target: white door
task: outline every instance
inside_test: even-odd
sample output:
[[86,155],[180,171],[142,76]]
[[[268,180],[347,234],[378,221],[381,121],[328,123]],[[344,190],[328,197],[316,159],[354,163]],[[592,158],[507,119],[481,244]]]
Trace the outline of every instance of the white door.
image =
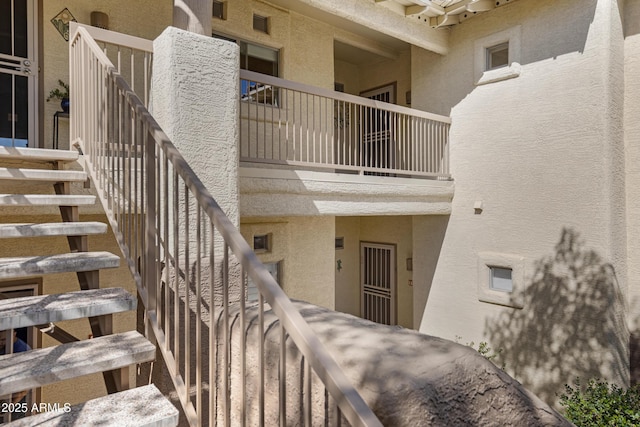
[[22,147],[26,146],[35,147],[37,133],[37,80],[38,68],[36,63],[37,55],[36,47],[37,39],[36,0],[0,0],[0,145]]
[[396,258],[394,245],[361,242],[361,317],[381,324],[396,325]]

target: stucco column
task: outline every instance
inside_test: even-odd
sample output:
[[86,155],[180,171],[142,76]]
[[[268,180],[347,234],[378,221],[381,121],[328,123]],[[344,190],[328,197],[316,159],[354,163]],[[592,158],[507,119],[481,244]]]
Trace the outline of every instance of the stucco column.
[[[233,43],[169,27],[154,41],[154,51],[151,111],[162,128],[235,226],[239,228],[238,143],[239,97],[239,47]],[[217,238],[214,251],[218,256],[214,270],[216,301],[222,302],[221,255],[223,251],[223,242]],[[231,259],[229,275],[230,301],[238,300],[240,292],[240,270],[235,260]],[[190,269],[196,269],[195,257],[197,241],[195,231],[196,221],[193,217],[190,223]],[[209,283],[208,269],[203,268],[202,283]],[[165,280],[173,276],[172,265],[164,273]],[[182,258],[185,247],[181,245],[178,255]],[[185,277],[197,277],[192,270]],[[202,266],[209,263],[203,254]],[[191,216],[195,215],[195,207],[190,207]],[[170,211],[169,221],[173,222],[173,215]],[[203,298],[208,291],[203,290]],[[180,212],[186,212],[181,206]],[[180,242],[187,241],[181,237]]]
[[160,125],[200,178],[233,223],[239,226],[238,153],[238,129],[239,47],[234,43],[196,34],[169,26],[154,42],[154,51],[151,111]]

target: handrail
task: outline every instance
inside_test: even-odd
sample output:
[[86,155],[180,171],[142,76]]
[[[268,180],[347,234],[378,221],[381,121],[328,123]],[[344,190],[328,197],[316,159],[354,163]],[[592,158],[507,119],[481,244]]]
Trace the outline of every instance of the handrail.
[[334,91],[298,82],[288,80],[247,70],[240,69],[240,78],[243,80],[260,82],[265,84],[288,89],[312,95],[334,99],[336,101],[340,101],[378,109],[385,109],[386,111],[409,115],[450,124],[452,119],[449,117],[397,105],[374,100],[346,93]]
[[115,68],[125,79],[144,102],[144,105],[148,107],[151,76],[151,66],[153,59],[153,41],[138,37],[100,28],[82,24],[74,23],[74,25],[84,28],[84,29],[100,47],[110,61],[115,62]]
[[317,169],[373,175],[449,179],[449,138],[450,118],[385,102],[382,94],[379,101],[315,87],[245,70],[240,70],[240,159],[243,163],[259,165],[266,163],[313,170]]
[[[72,24],[70,46],[72,97],[71,127],[72,142],[80,145],[84,151],[87,167],[142,296],[149,328],[153,331],[189,422],[193,425],[205,424],[204,409],[209,408],[209,423],[214,424],[221,416],[226,426],[231,424],[231,383],[229,362],[233,345],[228,313],[234,265],[229,256],[235,256],[241,266],[240,307],[241,331],[245,325],[245,276],[249,275],[259,290],[259,315],[262,323],[266,303],[280,320],[280,364],[279,425],[286,425],[287,370],[286,365],[286,335],[290,338],[304,358],[307,373],[304,377],[305,389],[311,390],[310,367],[322,382],[339,410],[331,412],[339,420],[341,413],[353,426],[382,426],[378,420],[285,294],[265,268],[191,168],[85,28]],[[265,355],[267,344],[262,332],[260,338],[260,424],[265,424]],[[241,420],[243,425],[250,417],[245,400],[246,343],[243,338],[240,343],[241,365]],[[159,281],[162,258],[176,273],[163,284]],[[208,311],[209,347],[200,349],[200,342],[208,338],[202,331],[203,310]],[[203,351],[210,363],[222,357],[224,365],[217,376],[212,363],[206,369],[202,363]],[[304,393],[305,421],[311,422],[311,393]],[[195,365],[196,395],[191,396],[192,358]],[[222,303],[214,294],[219,279],[223,286]],[[203,372],[209,370],[209,390],[203,390]],[[209,271],[209,288],[202,287],[202,274]],[[195,343],[191,342],[191,322],[195,319]],[[221,306],[218,320],[214,316],[214,306]],[[208,405],[202,403],[203,394],[209,395]],[[186,320],[181,324],[181,306]],[[189,240],[190,233],[194,233],[197,239]],[[219,405],[223,415],[214,412]]]

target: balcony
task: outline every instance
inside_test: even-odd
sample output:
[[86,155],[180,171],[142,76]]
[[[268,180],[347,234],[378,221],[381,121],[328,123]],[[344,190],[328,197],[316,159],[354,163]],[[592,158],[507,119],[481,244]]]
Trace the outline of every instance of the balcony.
[[453,185],[449,171],[449,118],[379,101],[327,90],[248,71],[241,69],[240,108],[240,172],[241,212],[242,216],[313,215],[449,214]]

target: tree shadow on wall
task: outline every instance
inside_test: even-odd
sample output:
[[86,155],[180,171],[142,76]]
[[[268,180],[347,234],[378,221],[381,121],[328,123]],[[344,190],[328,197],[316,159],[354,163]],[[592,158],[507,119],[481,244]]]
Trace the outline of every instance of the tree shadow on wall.
[[625,321],[624,303],[613,266],[605,261],[597,252],[587,248],[574,229],[564,228],[554,254],[538,260],[525,292],[523,309],[504,312],[496,318],[486,322],[485,331],[494,347],[503,349],[502,358],[506,365],[507,371],[546,401],[553,404],[566,383],[570,383],[577,375],[583,378],[602,377],[620,382],[629,375],[628,334]]

